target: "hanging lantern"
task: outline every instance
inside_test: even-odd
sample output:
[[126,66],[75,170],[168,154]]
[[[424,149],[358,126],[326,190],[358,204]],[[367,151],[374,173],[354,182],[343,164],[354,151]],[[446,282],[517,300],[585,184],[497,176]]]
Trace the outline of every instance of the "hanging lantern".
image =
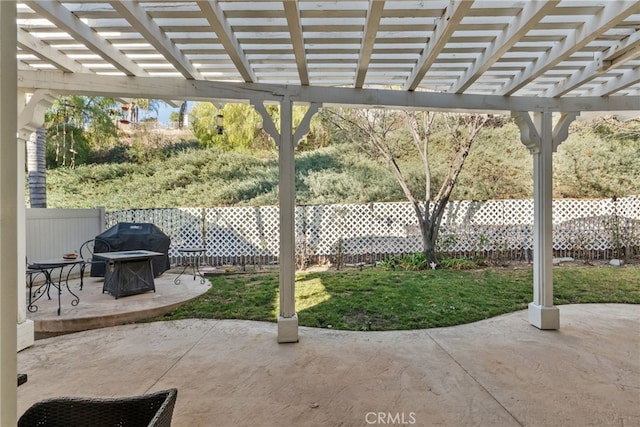
[[224,116],[222,114],[218,114],[216,117],[216,130],[218,135],[222,135],[223,133],[224,128],[223,125],[223,120]]

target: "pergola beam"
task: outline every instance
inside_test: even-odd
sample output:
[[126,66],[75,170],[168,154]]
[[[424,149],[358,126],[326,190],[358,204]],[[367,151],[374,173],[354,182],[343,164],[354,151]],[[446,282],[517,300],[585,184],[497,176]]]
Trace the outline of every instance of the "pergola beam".
[[587,111],[640,111],[640,98],[631,96],[607,97],[575,97],[549,98],[488,95],[435,93],[427,92],[406,92],[394,90],[324,87],[186,80],[181,78],[149,77],[100,76],[64,73],[57,71],[34,71],[20,70],[18,84],[24,90],[47,89],[62,95],[68,94],[157,99],[245,102],[249,100],[280,101],[287,95],[294,102],[321,103],[325,106],[339,105],[344,106],[372,106],[384,108],[424,109],[441,111],[494,112],[525,111],[536,112]]

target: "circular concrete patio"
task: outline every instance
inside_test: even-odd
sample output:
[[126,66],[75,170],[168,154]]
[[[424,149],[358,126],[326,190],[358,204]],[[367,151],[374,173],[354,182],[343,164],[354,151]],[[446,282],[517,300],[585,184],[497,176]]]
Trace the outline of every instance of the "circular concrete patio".
[[179,286],[173,283],[178,274],[173,271],[168,271],[154,279],[156,290],[115,299],[111,294],[102,292],[103,277],[85,277],[83,289],[81,291],[79,278],[70,279],[69,287],[80,299],[78,305],[72,306],[70,293],[63,287],[61,295],[61,314],[57,315],[57,297],[52,293],[52,299],[48,300],[45,296],[37,301],[38,311],[27,313],[27,318],[33,320],[36,338],[41,338],[61,334],[124,324],[154,317],[171,311],[188,301],[206,292],[212,286],[207,279],[203,285],[199,276],[195,279],[187,273],[181,277]]

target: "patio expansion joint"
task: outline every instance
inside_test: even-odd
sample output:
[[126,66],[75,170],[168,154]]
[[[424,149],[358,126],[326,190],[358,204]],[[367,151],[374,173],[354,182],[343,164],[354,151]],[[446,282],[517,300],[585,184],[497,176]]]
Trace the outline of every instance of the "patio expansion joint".
[[196,341],[183,352],[181,356],[164,371],[147,389],[145,393],[151,393],[155,386],[179,363],[197,346],[201,343],[208,334],[218,325],[219,321],[215,321],[209,329],[208,327]]
[[522,422],[493,395],[482,383],[453,356],[431,333],[426,333],[436,345],[453,360],[453,362],[457,365],[486,393],[519,425],[524,427],[526,425]]

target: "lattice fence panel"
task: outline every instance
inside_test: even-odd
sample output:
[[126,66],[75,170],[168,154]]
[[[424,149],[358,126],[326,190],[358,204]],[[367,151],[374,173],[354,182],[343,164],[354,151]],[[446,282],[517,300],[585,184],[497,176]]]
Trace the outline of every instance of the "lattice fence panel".
[[233,207],[211,208],[206,210],[206,226],[207,255],[214,257],[241,257],[270,256],[277,257],[279,250],[279,222],[278,207]]
[[640,196],[630,196],[619,200],[618,214],[627,218],[640,219]]
[[519,249],[530,249],[530,242],[533,214],[533,202],[526,200],[497,200],[493,201],[458,201],[450,202],[445,211],[441,227],[438,243],[438,249],[445,252],[460,253],[478,253]]
[[631,248],[639,244],[640,234],[640,218],[637,207],[639,205],[637,196],[623,199],[585,200],[560,200],[554,201],[553,209],[554,221],[554,249],[562,251],[572,251],[578,253],[588,251],[602,251],[613,250],[619,256],[623,247]]
[[388,214],[381,225],[379,218],[385,215],[381,208],[384,204],[366,204],[360,205],[352,204],[344,205],[305,206],[302,227],[298,224],[300,239],[306,239],[306,247],[311,255],[367,254],[379,252],[386,249],[384,240],[394,236],[404,238],[404,234],[401,223],[397,223]]
[[306,264],[308,259],[311,255],[310,252],[314,249],[309,244],[313,244],[307,233],[307,227],[308,223],[306,206],[296,206],[294,219],[295,223],[295,254],[298,259],[298,264]]
[[166,227],[161,227],[165,233],[171,237],[172,244],[170,250],[170,256],[175,257],[181,256],[177,251],[177,247],[206,247],[206,243],[203,237],[203,216],[204,208],[180,208],[178,209],[173,209],[170,214],[170,221],[167,222]]
[[[533,224],[534,212],[534,205],[533,200],[521,200],[517,199],[511,200],[506,200],[493,201],[498,204],[502,207],[501,210],[502,214],[495,219],[500,221],[506,225],[513,225],[519,227],[523,225],[529,225]],[[497,223],[497,221],[493,221],[493,223]]]
[[621,226],[624,235],[628,236],[625,247],[629,248],[634,247],[640,247],[640,197],[635,196],[625,198],[622,200],[618,209],[618,215],[624,218],[624,222]]
[[372,233],[375,237],[374,254],[399,254],[416,252],[421,250],[422,246],[419,228],[416,218],[415,212],[411,204],[407,203],[374,203],[372,206]]

